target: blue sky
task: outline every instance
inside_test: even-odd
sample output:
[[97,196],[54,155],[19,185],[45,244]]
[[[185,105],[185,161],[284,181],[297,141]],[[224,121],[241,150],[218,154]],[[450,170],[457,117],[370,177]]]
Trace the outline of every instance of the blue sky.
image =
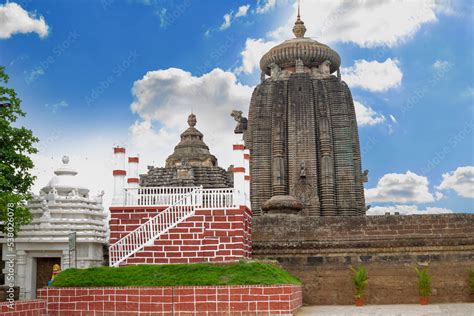
[[[24,0],[0,5],[0,42],[0,65],[4,65],[28,115],[21,123],[32,129],[41,139],[39,156],[35,157],[37,180],[34,191],[45,185],[64,153],[70,155],[89,187],[95,191],[106,189],[106,197],[111,195],[111,149],[114,144],[124,144],[131,153],[140,153],[143,172],[148,164],[161,165],[178,141],[179,133],[185,129],[187,115],[192,109],[198,117],[198,126],[223,168],[232,163],[230,149],[234,123],[228,114],[234,108],[246,111],[253,88],[259,81],[258,59],[271,47],[292,36],[290,32],[297,9],[293,1],[235,1],[159,0],[43,1]],[[452,211],[459,212],[474,212],[474,81],[474,7],[471,1],[406,1],[379,2],[361,1],[351,7],[342,5],[340,1],[302,1],[302,18],[308,29],[307,35],[329,45],[341,55],[343,78],[350,86],[356,103],[364,168],[369,169],[369,182],[365,184],[367,200],[375,214],[391,211],[407,213]]]

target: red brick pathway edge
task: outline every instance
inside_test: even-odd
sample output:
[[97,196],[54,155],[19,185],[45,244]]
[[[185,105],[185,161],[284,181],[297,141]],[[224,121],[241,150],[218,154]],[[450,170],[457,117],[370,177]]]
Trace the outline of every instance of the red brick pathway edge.
[[65,315],[69,316],[82,315],[202,315],[290,315],[302,306],[302,287],[298,285],[250,285],[248,286],[194,286],[172,287],[112,287],[90,288],[44,288],[38,290],[37,297],[47,302],[46,308],[49,315]]

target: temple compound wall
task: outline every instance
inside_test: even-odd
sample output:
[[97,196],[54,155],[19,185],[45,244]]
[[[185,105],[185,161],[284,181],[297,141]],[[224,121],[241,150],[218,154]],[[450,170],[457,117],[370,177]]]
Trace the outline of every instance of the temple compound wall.
[[405,216],[395,215],[352,217],[318,217],[308,221],[307,216],[269,215],[254,217],[253,230],[253,259],[269,258],[278,260],[289,272],[303,280],[303,295],[305,304],[353,304],[353,287],[349,267],[363,265],[368,269],[369,283],[366,290],[365,302],[371,304],[418,303],[418,296],[415,273],[412,267],[418,265],[427,265],[432,278],[433,293],[430,299],[433,303],[462,302],[472,301],[468,284],[469,271],[474,265],[474,214],[444,214],[440,215],[417,215]]

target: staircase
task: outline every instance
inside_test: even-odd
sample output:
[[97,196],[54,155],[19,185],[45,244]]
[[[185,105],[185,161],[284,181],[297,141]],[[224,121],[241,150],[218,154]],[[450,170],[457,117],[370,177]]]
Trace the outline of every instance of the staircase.
[[197,188],[149,220],[109,247],[110,266],[117,267],[127,259],[145,247],[153,245],[154,241],[161,235],[166,233],[177,225],[193,215],[196,208],[202,205],[203,201],[203,189]]

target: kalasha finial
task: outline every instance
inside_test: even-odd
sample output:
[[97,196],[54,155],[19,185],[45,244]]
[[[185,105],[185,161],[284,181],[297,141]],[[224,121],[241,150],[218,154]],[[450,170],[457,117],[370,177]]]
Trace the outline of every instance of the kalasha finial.
[[195,126],[197,122],[196,115],[195,116],[192,112],[188,117],[188,121],[187,119],[188,124],[190,127],[194,127]]
[[300,1],[298,1],[298,10],[297,19],[295,23],[295,25],[293,29],[293,32],[297,38],[303,38],[305,34],[306,30],[306,28],[303,21],[301,21],[300,16]]
[[69,162],[69,157],[65,155],[62,157],[62,160],[63,164],[68,164]]

